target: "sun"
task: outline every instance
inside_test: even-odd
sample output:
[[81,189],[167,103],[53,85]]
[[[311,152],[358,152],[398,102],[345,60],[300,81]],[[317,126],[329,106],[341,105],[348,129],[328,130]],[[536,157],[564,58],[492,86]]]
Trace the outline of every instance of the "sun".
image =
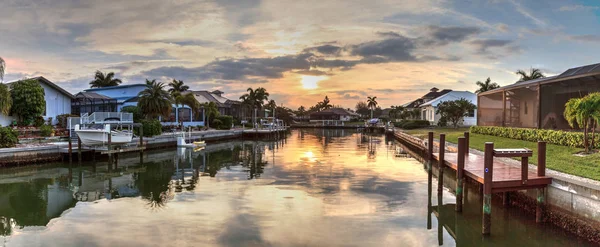
[[301,78],[301,83],[303,88],[309,90],[318,88],[318,82],[319,82],[328,78],[327,76],[318,76],[302,75]]

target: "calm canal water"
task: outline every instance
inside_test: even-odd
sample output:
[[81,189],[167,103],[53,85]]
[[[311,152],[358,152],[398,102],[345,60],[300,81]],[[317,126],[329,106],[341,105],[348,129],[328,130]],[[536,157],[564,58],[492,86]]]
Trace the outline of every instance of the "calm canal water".
[[[592,245],[549,225],[537,226],[533,215],[526,215],[515,209],[505,210],[494,204],[492,236],[488,238],[481,237],[481,205],[474,192],[469,196],[463,215],[453,213],[454,196],[446,188],[441,199],[446,206],[428,208],[427,174],[421,163],[409,157],[396,157],[397,143],[380,135],[371,136],[344,130],[293,130],[287,139],[277,142],[239,141],[209,145],[206,150],[195,152],[191,150],[170,150],[146,152],[141,163],[138,155],[122,156],[118,168],[108,170],[106,162],[70,167],[66,164],[33,168],[21,168],[0,171],[0,233],[4,244],[10,246],[438,246],[578,246]],[[433,206],[437,205],[436,184],[434,177],[433,196],[429,197]],[[436,213],[427,214],[432,208]]]

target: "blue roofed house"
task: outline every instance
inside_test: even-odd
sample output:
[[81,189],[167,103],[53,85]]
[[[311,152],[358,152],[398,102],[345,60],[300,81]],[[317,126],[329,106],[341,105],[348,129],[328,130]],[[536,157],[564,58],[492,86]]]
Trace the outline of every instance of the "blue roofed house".
[[[440,114],[436,114],[437,106],[442,102],[458,100],[463,98],[469,101],[475,105],[477,105],[477,95],[473,93],[466,91],[449,91],[449,92],[428,101],[420,105],[419,107],[421,110],[422,120],[427,120],[433,125],[437,125],[440,118]],[[468,126],[477,125],[477,110],[468,113],[468,116],[464,117],[463,121],[460,125],[464,126]]]
[[[146,84],[126,84],[128,85],[123,85],[99,88],[86,89],[81,93],[76,96],[88,94],[86,97],[93,97],[96,102],[109,102],[109,98],[115,100],[115,110],[120,112],[123,107],[128,106],[137,106],[138,100],[138,94],[142,91],[147,88]],[[178,125],[178,119],[182,122],[184,126],[204,126],[204,118],[203,113],[199,114],[194,114],[189,106],[183,105],[178,105],[172,104],[173,108],[171,114],[168,118],[160,118],[162,125]],[[87,107],[87,111],[75,110],[74,114],[90,113],[97,110],[90,110],[93,109],[98,109],[98,107]],[[100,106],[99,108],[112,109],[110,105]],[[108,97],[102,101],[103,96]]]
[[[52,117],[52,124],[57,124],[57,116],[64,114],[71,114],[71,102],[74,96],[70,93],[56,84],[45,78],[41,76],[38,77],[30,78],[38,81],[44,90],[45,96],[46,108],[43,114],[43,119],[47,120]],[[0,114],[0,126],[7,126],[11,124],[16,119],[11,116],[7,116]],[[14,83],[20,81],[27,80],[25,79],[12,82],[6,84]]]

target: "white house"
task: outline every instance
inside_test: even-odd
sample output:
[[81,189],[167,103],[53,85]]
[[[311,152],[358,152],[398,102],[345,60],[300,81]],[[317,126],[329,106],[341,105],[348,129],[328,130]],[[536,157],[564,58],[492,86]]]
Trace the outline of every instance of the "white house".
[[[64,114],[71,114],[71,100],[75,98],[73,95],[52,82],[45,78],[41,76],[40,77],[30,78],[38,81],[44,90],[46,103],[46,109],[43,115],[44,119],[52,118],[53,125],[58,123],[56,116]],[[14,118],[11,116],[7,116],[0,114],[0,126],[8,126],[13,122]]]
[[[435,113],[439,104],[443,102],[450,101],[458,100],[463,98],[468,100],[475,105],[477,105],[477,95],[473,93],[466,91],[450,91],[450,92],[424,103],[419,106],[422,114],[421,119],[429,121],[433,125],[437,125],[441,115]],[[462,125],[465,126],[471,126],[477,124],[477,110],[473,110],[475,111],[469,113],[468,117],[464,117]]]

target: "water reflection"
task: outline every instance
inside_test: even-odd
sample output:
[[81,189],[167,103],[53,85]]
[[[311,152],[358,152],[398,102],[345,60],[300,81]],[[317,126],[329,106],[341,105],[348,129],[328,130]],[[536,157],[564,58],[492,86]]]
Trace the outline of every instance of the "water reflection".
[[[294,130],[289,138],[276,142],[241,141],[210,144],[203,150],[183,149],[147,152],[141,158],[137,155],[122,155],[118,167],[108,168],[106,160],[71,167],[61,164],[39,168],[7,170],[0,174],[0,231],[10,245],[43,245],[72,246],[93,245],[116,246],[347,246],[431,246],[440,244],[465,246],[523,244],[552,246],[566,243],[574,238],[552,228],[546,229],[527,223],[528,217],[509,212],[510,217],[494,215],[494,226],[505,230],[494,229],[493,240],[482,240],[479,233],[470,231],[480,224],[478,200],[469,197],[462,215],[454,216],[452,203],[454,196],[445,189],[441,198],[432,197],[430,185],[435,178],[428,178],[422,164],[407,156],[410,152],[390,139],[381,135],[360,133],[350,130]],[[553,236],[543,237],[549,231]]]

